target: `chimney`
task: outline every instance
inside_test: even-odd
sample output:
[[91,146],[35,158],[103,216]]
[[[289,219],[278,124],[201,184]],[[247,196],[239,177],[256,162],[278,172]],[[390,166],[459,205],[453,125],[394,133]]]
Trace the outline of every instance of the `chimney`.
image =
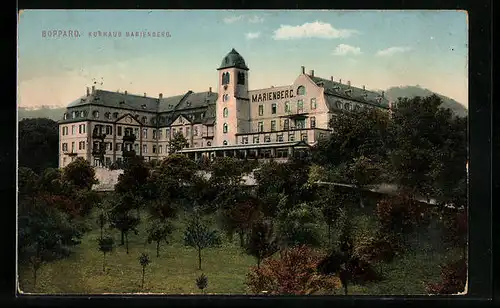
[[128,94],[127,90],[125,90],[124,93],[126,96]]
[[209,93],[212,93],[212,87],[209,87]]
[[383,90],[381,94],[382,98],[384,98],[384,96],[385,92]]
[[313,77],[314,77],[314,70],[310,70],[309,73],[310,76]]
[[339,79],[339,83],[342,84],[342,79]]
[[93,84],[92,89],[92,94],[95,93],[95,87]]
[[146,93],[144,93],[144,97],[146,97]]
[[349,80],[347,83],[349,87],[351,86],[351,82]]
[[162,99],[163,98],[163,94],[161,93],[159,93],[159,99]]
[[332,77],[331,75],[330,79],[333,83],[334,80],[333,75]]
[[89,96],[90,94],[90,89],[88,86],[86,89],[86,95]]
[[365,85],[363,85],[363,90],[365,90]]
[[301,74],[305,74],[305,67],[303,66],[301,66]]

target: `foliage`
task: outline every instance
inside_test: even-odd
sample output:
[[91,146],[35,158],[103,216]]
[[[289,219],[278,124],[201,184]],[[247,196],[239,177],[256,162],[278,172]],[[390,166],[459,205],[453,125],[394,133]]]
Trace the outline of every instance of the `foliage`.
[[201,251],[206,248],[219,246],[221,243],[221,238],[216,230],[210,230],[207,224],[197,215],[191,219],[184,234],[184,245],[192,247],[198,250],[198,267],[201,271]]
[[427,292],[430,294],[456,294],[465,291],[465,287],[467,278],[467,264],[465,259],[461,259],[455,262],[451,262],[441,267],[441,283],[429,283],[427,286]]
[[125,244],[126,248],[127,254],[129,253],[129,246],[128,235],[130,231],[133,231],[137,236],[138,232],[137,226],[140,224],[140,219],[131,215],[130,211],[123,211],[118,207],[116,207],[111,210],[109,217],[110,227],[116,229],[120,231],[122,236],[121,239],[121,245]]
[[275,295],[307,295],[316,293],[322,291],[331,292],[340,286],[338,279],[324,275],[318,274],[316,270],[318,264],[321,259],[321,255],[305,245],[285,250],[280,259],[266,259],[260,268],[255,267],[248,273],[246,283],[250,288],[253,293],[261,293],[265,290],[268,294]]
[[257,261],[257,267],[260,268],[260,264],[262,260],[271,256],[278,251],[278,241],[275,235],[273,230],[272,221],[268,220],[262,220],[255,222],[252,226],[250,236],[248,241],[245,246],[245,251],[246,253],[255,257]]
[[316,208],[320,210],[324,220],[328,227],[328,239],[330,245],[331,243],[331,238],[332,228],[339,218],[342,213],[342,209],[347,206],[351,198],[349,194],[340,192],[332,185],[325,189],[317,191],[317,199],[314,204]]
[[207,276],[206,276],[202,273],[196,280],[196,284],[198,288],[199,289],[203,291],[203,294],[205,291],[203,290],[205,290],[208,284],[208,280]]
[[103,254],[103,273],[105,270],[105,258],[106,254],[112,252],[112,251],[114,247],[114,241],[112,237],[106,236],[98,239],[98,250],[102,252]]
[[94,184],[99,183],[95,175],[95,171],[88,161],[78,156],[78,158],[66,166],[65,166],[63,170],[62,179],[73,185],[79,189],[90,190]]
[[321,219],[321,214],[318,209],[306,203],[298,204],[294,209],[288,210],[282,210],[279,216],[278,228],[280,236],[286,246],[294,246],[306,244],[313,246],[321,246],[320,227],[318,223]]
[[148,243],[156,242],[156,256],[159,257],[160,243],[164,242],[168,245],[168,238],[171,234],[173,230],[172,224],[165,220],[154,219],[147,230],[148,237],[147,240]]
[[183,149],[189,146],[189,143],[187,139],[183,136],[182,132],[178,131],[168,142],[168,148],[169,154],[173,154],[178,152]]
[[59,132],[58,123],[52,120],[44,118],[35,118],[33,119],[23,119],[19,121],[18,142],[18,161],[19,167],[25,167],[29,168],[38,174],[48,168],[57,168],[58,164],[59,150]]

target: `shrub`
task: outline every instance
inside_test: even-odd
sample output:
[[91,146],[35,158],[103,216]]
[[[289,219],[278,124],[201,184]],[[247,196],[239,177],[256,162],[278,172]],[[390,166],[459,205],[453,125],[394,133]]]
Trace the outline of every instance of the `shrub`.
[[376,215],[384,232],[391,232],[394,234],[403,234],[411,232],[414,228],[424,221],[426,217],[424,207],[414,200],[405,195],[397,195],[399,196],[385,198],[377,203],[376,211]]
[[340,281],[335,277],[323,275],[316,270],[322,256],[317,252],[303,245],[285,250],[279,259],[266,259],[259,268],[255,267],[248,273],[246,283],[254,293],[260,293],[266,290],[268,294],[277,295],[303,295],[324,292],[328,293],[340,287]]
[[369,237],[361,240],[355,246],[354,251],[354,255],[358,257],[361,260],[369,263],[379,261],[388,262],[392,261],[395,256],[399,251],[399,248],[396,241],[389,235],[379,232],[374,236]]
[[460,260],[441,266],[441,283],[428,283],[426,289],[429,294],[455,294],[464,291],[467,277],[467,265],[465,259],[460,259]]

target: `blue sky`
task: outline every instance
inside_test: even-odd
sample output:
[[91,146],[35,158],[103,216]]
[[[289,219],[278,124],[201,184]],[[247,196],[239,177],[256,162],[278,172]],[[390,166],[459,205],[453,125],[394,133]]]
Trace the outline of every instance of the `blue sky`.
[[[165,96],[182,94],[189,90],[205,91],[210,87],[217,89],[217,68],[225,55],[234,47],[243,57],[250,69],[249,86],[254,89],[291,84],[298,75],[302,65],[308,70],[315,69],[315,76],[348,80],[355,86],[366,85],[367,89],[384,89],[394,86],[419,85],[450,97],[468,106],[468,70],[467,66],[468,34],[466,13],[455,11],[208,11],[146,11],[80,10],[66,11],[62,10],[38,11],[23,11],[19,18],[18,37],[19,106],[29,107],[44,105],[64,106],[85,93],[85,88],[97,80],[99,88],[156,96],[161,92]],[[168,31],[171,37],[139,38],[126,37],[126,31]],[[78,30],[81,37],[42,37],[42,30]],[[87,32],[100,31],[121,32],[122,37],[89,37]]]

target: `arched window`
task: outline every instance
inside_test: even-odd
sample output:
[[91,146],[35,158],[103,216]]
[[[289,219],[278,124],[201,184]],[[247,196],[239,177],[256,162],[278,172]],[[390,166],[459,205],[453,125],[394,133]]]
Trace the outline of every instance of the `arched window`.
[[229,84],[230,80],[230,73],[228,72],[224,73],[222,75],[222,85],[224,85]]
[[84,111],[80,111],[80,117],[84,117],[85,116]]
[[77,113],[78,112],[74,111],[72,113],[72,118],[76,118],[77,117]]
[[224,123],[223,126],[223,133],[227,133],[228,131],[228,127],[227,123]]
[[223,142],[224,147],[225,146],[229,143],[225,140]]
[[239,72],[238,75],[238,79],[237,83],[240,85],[244,85],[245,83],[245,73],[243,72]]
[[305,95],[306,93],[305,87],[303,86],[299,86],[297,90],[297,95]]
[[93,113],[94,118],[98,118],[99,117],[99,113],[96,109]]
[[228,108],[224,108],[223,111],[223,117],[226,118],[228,117]]
[[228,71],[226,74],[226,83],[229,84],[230,82],[230,74]]
[[64,119],[65,121],[68,117],[68,114],[66,113],[64,113]]

